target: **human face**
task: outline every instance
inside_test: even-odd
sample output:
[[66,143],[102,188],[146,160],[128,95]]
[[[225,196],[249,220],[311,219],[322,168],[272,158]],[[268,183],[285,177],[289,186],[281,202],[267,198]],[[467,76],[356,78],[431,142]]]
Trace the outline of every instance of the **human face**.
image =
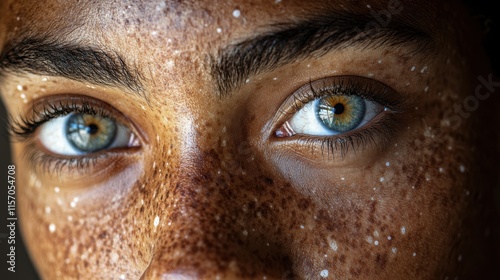
[[[440,279],[475,274],[489,261],[480,240],[488,229],[483,211],[489,197],[488,176],[478,176],[481,167],[476,164],[478,139],[472,128],[480,115],[462,104],[488,76],[481,66],[482,57],[476,48],[462,8],[456,3],[429,3],[422,1],[208,1],[43,1],[2,1],[0,13],[2,97],[14,121],[16,140],[12,143],[18,178],[18,204],[23,234],[36,267],[43,278],[136,279],[207,278],[300,279]],[[475,100],[486,108],[488,87],[483,86]],[[93,130],[91,141],[76,137],[86,129]]]

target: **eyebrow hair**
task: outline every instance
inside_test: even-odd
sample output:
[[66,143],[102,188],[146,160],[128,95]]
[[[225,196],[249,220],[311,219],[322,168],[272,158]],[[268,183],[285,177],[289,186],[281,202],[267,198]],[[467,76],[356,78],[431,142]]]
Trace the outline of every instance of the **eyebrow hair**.
[[141,76],[137,71],[131,69],[120,55],[114,52],[107,52],[99,48],[79,45],[80,44],[58,42],[54,39],[28,37],[16,43],[7,44],[5,49],[0,55],[0,79],[4,78],[6,73],[11,72],[20,74],[29,73],[38,75],[59,76],[78,81],[107,86],[112,86],[124,88],[144,98]]
[[241,86],[246,79],[253,75],[272,70],[284,65],[302,60],[309,57],[320,57],[332,51],[352,46],[360,46],[364,48],[375,48],[383,46],[395,47],[399,46],[408,48],[409,53],[424,56],[433,50],[434,42],[429,34],[392,17],[391,21],[385,26],[380,26],[368,30],[369,25],[378,24],[375,18],[369,16],[344,12],[330,12],[325,14],[313,15],[306,20],[288,23],[280,23],[272,25],[270,31],[252,38],[227,46],[219,50],[217,54],[209,56],[211,74],[215,82],[216,89],[221,97],[226,96]]

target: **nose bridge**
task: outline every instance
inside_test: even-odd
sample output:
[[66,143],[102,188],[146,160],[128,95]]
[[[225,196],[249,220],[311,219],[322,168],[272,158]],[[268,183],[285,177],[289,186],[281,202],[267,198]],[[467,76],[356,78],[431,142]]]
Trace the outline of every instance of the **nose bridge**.
[[259,228],[253,214],[244,210],[244,206],[252,199],[259,199],[254,195],[250,198],[248,190],[248,180],[244,179],[251,174],[246,174],[241,160],[248,157],[249,151],[240,145],[229,145],[222,147],[226,152],[214,149],[191,149],[189,155],[184,155],[175,180],[170,187],[170,205],[154,224],[157,223],[153,257],[142,279],[190,279],[219,277],[223,279],[250,278],[279,275],[288,262],[286,257],[276,245],[270,245],[266,235],[254,228]]

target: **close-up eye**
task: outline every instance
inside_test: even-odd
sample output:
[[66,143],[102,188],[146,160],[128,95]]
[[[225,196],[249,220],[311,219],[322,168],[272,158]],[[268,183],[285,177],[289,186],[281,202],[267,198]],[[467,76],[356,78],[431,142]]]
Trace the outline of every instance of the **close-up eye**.
[[345,134],[360,129],[369,123],[381,113],[390,111],[387,106],[395,102],[386,101],[390,94],[387,87],[375,81],[358,77],[337,77],[333,78],[315,81],[301,88],[288,100],[284,104],[285,108],[291,104],[295,111],[288,113],[293,115],[276,130],[275,137],[290,137],[294,135],[313,136],[329,136]]
[[71,113],[65,116],[55,118],[48,121],[40,126],[38,138],[40,142],[46,149],[55,154],[67,156],[80,155],[97,152],[106,149],[127,147],[133,145],[134,139],[135,138],[129,129],[115,120],[107,117],[103,117],[96,115],[76,113]]
[[37,159],[40,164],[56,163],[57,165],[71,163],[87,163],[99,156],[105,155],[109,151],[136,147],[140,147],[140,142],[132,127],[130,121],[111,106],[103,102],[85,97],[79,96],[55,96],[46,99],[35,101],[33,115],[13,122],[12,129],[14,136],[22,141],[29,141],[36,144],[31,150],[31,158]]
[[363,126],[384,110],[383,106],[375,102],[366,100],[361,97],[353,95],[331,95],[322,97],[309,102],[302,108],[276,132],[276,136],[281,137],[290,136],[296,134],[319,136],[328,136],[346,133]]

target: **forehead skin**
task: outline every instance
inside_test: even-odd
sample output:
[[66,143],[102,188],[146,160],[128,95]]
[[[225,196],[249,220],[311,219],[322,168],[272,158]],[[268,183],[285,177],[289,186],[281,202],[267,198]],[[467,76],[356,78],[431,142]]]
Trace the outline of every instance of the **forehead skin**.
[[[482,57],[475,47],[464,43],[478,39],[469,37],[465,14],[457,3],[429,3],[425,1],[401,1],[403,10],[395,16],[430,34],[436,51],[422,58],[411,54],[411,50],[397,47],[360,48],[348,47],[319,56],[307,58],[253,75],[229,97],[219,98],[209,60],[227,46],[268,31],[271,24],[297,21],[327,9],[362,14],[388,9],[388,1],[316,1],[152,1],[49,1],[3,1],[0,10],[0,49],[31,36],[56,38],[60,41],[98,47],[118,54],[142,76],[147,101],[118,87],[97,85],[63,78],[8,73],[1,84],[2,97],[14,119],[29,111],[33,100],[59,94],[79,94],[107,102],[128,118],[141,138],[141,150],[93,169],[90,175],[64,169],[56,175],[45,174],[31,165],[24,152],[28,144],[13,143],[16,166],[19,171],[19,203],[23,235],[39,273],[44,279],[77,278],[102,279],[175,279],[179,277],[234,279],[320,279],[439,279],[478,276],[493,261],[486,248],[491,244],[487,210],[490,186],[483,166],[477,164],[480,143],[472,129],[480,118],[479,112],[461,120],[459,129],[451,129],[443,118],[443,112],[473,93],[480,74],[488,77],[481,67]],[[273,120],[284,100],[298,88],[312,80],[337,75],[356,75],[381,81],[407,97],[407,106],[402,114],[397,135],[381,148],[369,146],[342,159],[325,160],[318,152],[271,140]],[[242,14],[233,16],[236,9]]]

